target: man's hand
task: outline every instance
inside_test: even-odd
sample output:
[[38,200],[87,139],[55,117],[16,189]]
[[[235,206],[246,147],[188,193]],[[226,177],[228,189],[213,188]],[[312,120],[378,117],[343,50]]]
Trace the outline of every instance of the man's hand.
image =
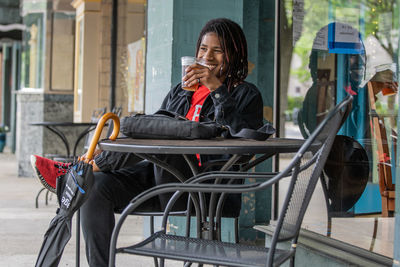
[[[95,159],[91,159],[88,163],[93,166],[93,171],[95,172],[99,172],[100,170],[98,166],[96,164],[94,160]],[[103,151],[101,150],[97,148],[96,148],[93,154],[93,158],[98,155]],[[87,153],[83,154],[82,156],[78,157],[78,160],[81,161],[85,161],[87,158]]]
[[208,67],[195,63],[186,68],[186,72],[187,74],[183,77],[183,81],[187,83],[185,84],[189,87],[193,86],[200,82],[202,84],[208,88],[211,92],[215,90],[220,87],[222,83],[214,74]]
[[[97,148],[96,148],[94,152],[93,153],[93,158],[100,154],[101,152],[102,154],[102,150],[101,150]],[[87,152],[80,157],[86,159],[87,157]]]

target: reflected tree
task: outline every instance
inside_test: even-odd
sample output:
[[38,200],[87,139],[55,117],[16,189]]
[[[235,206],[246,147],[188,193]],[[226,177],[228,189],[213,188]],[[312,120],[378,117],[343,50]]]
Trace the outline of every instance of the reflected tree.
[[[338,21],[346,23],[356,20],[359,25],[358,30],[362,33],[363,37],[373,36],[379,44],[392,58],[397,64],[398,47],[399,35],[398,30],[400,21],[397,0],[360,0],[356,1],[340,0],[286,0],[282,2],[280,13],[280,19],[281,23],[280,32],[280,60],[281,64],[280,73],[280,99],[281,103],[280,120],[280,132],[282,137],[284,133],[285,121],[285,112],[288,106],[287,102],[288,88],[291,74],[300,82],[304,84],[304,88],[308,88],[307,84],[310,80],[310,73],[308,67],[311,48],[315,34],[320,28],[332,21]],[[351,14],[349,17],[340,13],[348,9],[358,10],[358,14]],[[300,64],[298,67],[291,69],[290,66],[295,56],[299,58]],[[393,110],[395,97],[388,98],[388,108]]]

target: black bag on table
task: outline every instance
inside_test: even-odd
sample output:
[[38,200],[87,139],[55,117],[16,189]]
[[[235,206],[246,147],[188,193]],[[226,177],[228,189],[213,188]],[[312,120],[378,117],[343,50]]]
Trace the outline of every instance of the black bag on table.
[[145,139],[209,139],[219,137],[225,132],[229,132],[230,137],[255,139],[256,140],[265,140],[276,131],[269,122],[257,130],[249,129],[245,128],[238,132],[234,132],[229,126],[225,126],[214,122],[198,122],[192,121],[181,115],[165,110],[160,110],[151,115],[139,114],[122,118],[121,121],[121,131],[124,135],[132,138]]

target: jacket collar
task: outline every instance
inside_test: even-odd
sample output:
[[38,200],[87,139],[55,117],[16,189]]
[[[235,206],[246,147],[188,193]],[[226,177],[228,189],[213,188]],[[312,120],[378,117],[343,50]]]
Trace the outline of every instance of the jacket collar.
[[183,89],[177,94],[180,96],[186,96],[191,97],[193,95],[193,91],[188,91]]
[[179,86],[181,90],[178,92],[178,95],[181,96],[192,97],[193,93],[194,93],[193,91],[189,91],[182,89],[182,85],[180,82]]

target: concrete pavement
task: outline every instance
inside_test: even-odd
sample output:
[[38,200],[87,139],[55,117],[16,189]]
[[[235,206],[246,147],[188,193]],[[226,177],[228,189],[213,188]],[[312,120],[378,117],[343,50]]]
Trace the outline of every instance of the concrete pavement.
[[[35,198],[37,193],[42,187],[40,183],[36,178],[30,177],[17,177],[17,163],[15,155],[7,152],[0,153],[0,267],[17,267],[34,266],[39,249],[43,240],[43,236],[51,220],[55,215],[57,207],[57,202],[55,196],[51,194],[48,205],[45,205],[45,194],[42,193],[39,200],[39,208],[35,208]],[[143,227],[143,219],[138,216],[130,216],[125,227],[123,228],[119,244],[124,245],[132,244],[142,239]],[[153,259],[149,258],[139,257],[128,255],[119,255],[117,258],[117,266],[135,266],[142,267],[152,266]],[[73,230],[72,237],[65,250],[59,266],[75,266],[75,220],[73,220]],[[81,266],[88,266],[84,252],[83,237],[81,243]],[[181,264],[174,262],[169,262],[166,266],[182,266]]]

